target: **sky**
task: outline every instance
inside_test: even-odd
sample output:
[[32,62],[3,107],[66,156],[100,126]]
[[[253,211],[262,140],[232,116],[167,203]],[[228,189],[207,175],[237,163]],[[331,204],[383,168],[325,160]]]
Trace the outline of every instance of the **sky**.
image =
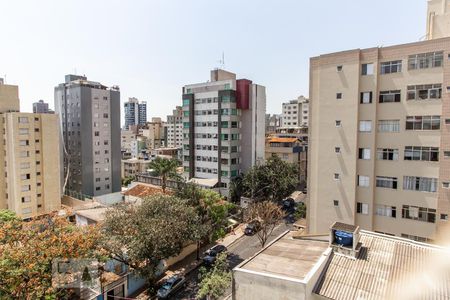
[[42,99],[54,106],[54,87],[63,82],[65,74],[75,73],[108,86],[120,85],[122,103],[132,96],[147,101],[148,118],[159,116],[165,119],[177,105],[181,105],[181,89],[183,85],[208,81],[210,70],[221,66],[219,62],[224,52],[226,70],[236,73],[238,78],[246,78],[267,87],[267,113],[281,113],[281,103],[309,93],[309,58],[323,54],[351,49],[393,45],[417,41],[424,37],[426,24],[426,0],[263,0],[130,0],[126,1],[112,0],[39,0],[0,0],[0,77],[5,77],[8,84],[18,85],[22,111],[31,111],[33,102]]

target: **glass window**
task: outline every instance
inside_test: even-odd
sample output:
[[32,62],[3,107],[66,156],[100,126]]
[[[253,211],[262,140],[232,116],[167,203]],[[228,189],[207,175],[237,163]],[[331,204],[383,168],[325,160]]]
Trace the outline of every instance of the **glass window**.
[[403,189],[406,190],[418,191],[427,192],[436,192],[437,190],[437,178],[418,177],[416,176],[404,176],[403,179]]
[[370,121],[360,121],[359,124],[359,131],[362,132],[371,132],[372,124],[372,122]]
[[382,148],[378,148],[377,151],[377,159],[380,160],[398,160],[398,149]]
[[397,189],[397,178],[395,177],[377,176],[376,179],[376,187],[387,188],[393,189]]
[[389,91],[380,91],[379,98],[379,103],[383,103],[400,102],[401,100],[401,91],[399,90],[391,90]]
[[396,218],[396,208],[395,206],[381,205],[377,205],[376,208],[375,214],[379,216],[384,216],[389,217]]
[[369,176],[366,176],[358,175],[358,186],[365,187],[369,187]]
[[378,132],[399,132],[400,130],[400,120],[379,120],[378,123]]
[[370,160],[370,149],[366,148],[359,148],[359,159],[368,160]]
[[442,95],[442,84],[426,84],[422,85],[411,85],[407,86],[407,100],[426,100],[441,99]]
[[443,66],[443,50],[438,52],[423,53],[419,54],[411,55],[408,58],[408,70],[421,69],[439,67]]
[[428,161],[438,161],[439,159],[439,149],[438,147],[434,147],[412,146],[406,146],[405,149],[404,154],[404,158],[405,160]]
[[371,91],[369,92],[361,92],[360,95],[360,103],[363,104],[368,104],[372,103],[372,93]]
[[440,128],[440,116],[407,116],[406,121],[406,130],[439,130]]
[[372,63],[368,63],[366,64],[362,64],[362,68],[361,75],[373,75],[374,73],[374,64]]
[[357,202],[357,213],[361,214],[368,215],[369,211],[369,207],[368,204],[359,202]]
[[436,209],[414,206],[407,205],[403,205],[402,208],[402,218],[410,219],[415,220],[432,223],[435,223],[436,217]]
[[402,61],[400,60],[395,60],[397,61],[383,62],[381,64],[381,74],[387,74],[401,72],[402,65]]

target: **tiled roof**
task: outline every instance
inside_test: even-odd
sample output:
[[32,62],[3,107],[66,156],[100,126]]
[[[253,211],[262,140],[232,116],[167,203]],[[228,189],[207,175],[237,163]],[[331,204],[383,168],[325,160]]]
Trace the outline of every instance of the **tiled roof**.
[[[161,187],[154,186],[146,184],[138,184],[124,192],[123,195],[128,196],[132,196],[140,198],[143,198],[148,197],[154,195],[158,193],[163,193]],[[168,194],[167,190],[165,194]]]
[[[353,299],[450,299],[450,268],[448,267],[449,255],[444,249],[436,246],[414,242],[405,239],[378,234],[365,231],[361,231],[360,241],[362,245],[357,260],[334,252],[331,256],[314,291],[317,294],[330,299],[342,300]],[[447,267],[440,268],[445,262],[447,262]]]

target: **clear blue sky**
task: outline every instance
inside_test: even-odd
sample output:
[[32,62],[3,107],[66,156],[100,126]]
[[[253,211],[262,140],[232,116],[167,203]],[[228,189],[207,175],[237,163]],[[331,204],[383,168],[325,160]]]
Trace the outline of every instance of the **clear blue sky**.
[[0,11],[0,78],[7,74],[7,83],[19,85],[21,111],[31,111],[32,102],[42,98],[53,106],[53,87],[64,81],[64,75],[70,73],[86,74],[90,80],[120,86],[122,102],[132,96],[148,101],[148,115],[166,117],[181,100],[181,87],[185,84],[208,81],[210,69],[217,67],[223,50],[225,53],[225,68],[238,74],[238,78],[247,78],[267,87],[267,112],[280,113],[282,102],[308,93],[309,69],[309,57],[336,51],[418,41],[425,34],[426,12],[426,0],[313,0],[230,0],[226,1],[200,0],[119,1],[115,0],[50,1],[46,0],[14,1],[2,0]]

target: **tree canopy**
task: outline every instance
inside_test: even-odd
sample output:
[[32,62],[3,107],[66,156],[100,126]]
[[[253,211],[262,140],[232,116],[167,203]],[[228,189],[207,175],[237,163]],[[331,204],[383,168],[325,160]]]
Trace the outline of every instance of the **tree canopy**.
[[176,178],[180,175],[177,174],[177,169],[179,165],[178,161],[174,159],[167,159],[159,157],[158,157],[150,163],[149,166],[154,171],[157,176],[161,177],[162,183],[162,188],[163,192],[165,192],[167,184],[167,179],[172,178]]
[[202,236],[200,219],[194,208],[189,206],[186,202],[176,197],[162,194],[157,194],[143,200],[141,205],[120,204],[107,211],[105,220],[103,224],[103,231],[106,238],[105,246],[114,258],[128,265],[137,271],[151,283],[155,281],[158,271],[158,266],[162,260],[179,254],[187,243],[198,240]]
[[206,297],[208,299],[216,299],[220,298],[226,290],[231,284],[232,275],[230,271],[228,271],[227,255],[226,253],[222,253],[218,255],[218,256],[214,264],[213,268],[208,271],[206,268],[202,267],[200,270],[200,278],[199,289],[197,295],[197,299],[202,299]]
[[263,201],[254,203],[249,207],[245,213],[247,222],[258,222],[260,228],[256,233],[262,247],[266,244],[268,238],[272,233],[276,226],[280,221],[283,217],[284,213],[283,212],[278,205],[273,202],[269,201]]
[[296,188],[298,184],[298,171],[295,165],[293,164],[282,161],[277,155],[269,158],[264,165],[257,165],[251,168],[244,176],[242,183],[242,194],[243,196],[258,200],[280,200],[290,195]]
[[52,260],[61,258],[68,259],[80,258],[99,259],[104,254],[99,243],[100,237],[98,228],[94,226],[77,227],[68,222],[64,217],[50,216],[25,222],[16,218],[4,221],[7,213],[1,212],[3,223],[0,227],[0,299],[47,299],[64,298],[70,292],[66,290],[59,290],[52,286]]

